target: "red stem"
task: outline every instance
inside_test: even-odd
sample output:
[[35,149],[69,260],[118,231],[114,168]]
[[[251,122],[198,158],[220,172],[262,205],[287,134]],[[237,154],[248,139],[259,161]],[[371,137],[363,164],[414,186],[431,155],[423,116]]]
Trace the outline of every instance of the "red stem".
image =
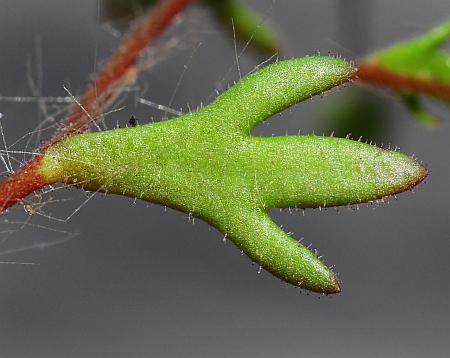
[[43,155],[48,147],[60,141],[68,136],[87,131],[93,126],[93,120],[97,119],[123,90],[129,84],[133,82],[137,74],[137,64],[143,52],[172,22],[175,17],[195,0],[161,0],[139,20],[134,23],[129,34],[115,53],[98,74],[95,80],[88,88],[80,100],[82,108],[78,105],[73,105],[69,116],[62,127],[56,131],[51,140],[43,145],[38,151],[42,154],[35,157],[16,171],[9,177],[0,182],[0,214],[4,211],[33,192],[44,187],[48,184],[40,173],[40,168]]
[[43,156],[38,156],[14,172],[14,174],[2,181],[0,187],[0,212],[4,212],[5,210],[35,191],[40,189],[46,186],[45,178],[40,173],[40,168]]
[[446,100],[450,100],[450,86],[447,84],[442,82],[431,80],[422,80],[409,77],[405,75],[401,75],[397,74],[373,64],[358,64],[358,71],[355,73],[354,78],[360,81],[374,85],[386,87],[403,92],[420,93]]

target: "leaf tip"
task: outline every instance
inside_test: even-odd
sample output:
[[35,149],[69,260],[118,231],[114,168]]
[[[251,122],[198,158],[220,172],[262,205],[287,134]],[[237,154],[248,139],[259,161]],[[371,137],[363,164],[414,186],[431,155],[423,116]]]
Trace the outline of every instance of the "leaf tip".
[[412,158],[408,157],[405,161],[406,162],[399,170],[400,175],[402,175],[404,179],[399,187],[395,191],[392,195],[399,193],[407,191],[412,189],[421,183],[427,177],[429,173],[427,168],[422,164],[418,162]]
[[329,294],[338,294],[340,293],[342,289],[341,288],[341,284],[336,274],[334,274],[333,279],[333,284],[330,288],[326,293]]
[[395,195],[412,189],[423,181],[428,175],[428,169],[422,164],[413,158],[397,151],[383,150],[384,154],[384,164],[381,165],[378,180],[385,188],[384,195]]

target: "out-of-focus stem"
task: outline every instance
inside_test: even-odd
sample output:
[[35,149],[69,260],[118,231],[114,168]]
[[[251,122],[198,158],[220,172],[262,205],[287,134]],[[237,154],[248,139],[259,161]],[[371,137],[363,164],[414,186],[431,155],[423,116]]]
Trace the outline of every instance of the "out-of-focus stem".
[[445,100],[450,100],[450,86],[445,83],[432,80],[423,80],[410,77],[405,75],[401,75],[382,68],[380,66],[373,64],[359,64],[357,72],[353,76],[354,79],[373,85],[387,87],[394,90],[409,93],[424,94]]

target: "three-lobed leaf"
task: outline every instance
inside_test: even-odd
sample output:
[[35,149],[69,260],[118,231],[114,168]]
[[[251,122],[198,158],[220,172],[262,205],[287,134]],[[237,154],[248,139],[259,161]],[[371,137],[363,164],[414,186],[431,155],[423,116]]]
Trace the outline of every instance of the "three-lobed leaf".
[[129,196],[172,207],[202,219],[214,226],[231,240],[255,262],[284,281],[313,291],[331,293],[340,291],[339,284],[333,272],[313,253],[281,230],[271,219],[267,211],[274,207],[313,208],[367,202],[409,189],[426,177],[426,170],[410,157],[397,152],[384,150],[371,145],[340,138],[310,136],[254,137],[250,135],[251,129],[269,117],[301,101],[323,92],[348,80],[356,69],[350,64],[337,58],[312,56],[272,64],[247,76],[205,108],[175,119],[134,127],[72,136],[49,148],[43,159],[41,172],[49,184],[60,181],[76,185],[85,189]]

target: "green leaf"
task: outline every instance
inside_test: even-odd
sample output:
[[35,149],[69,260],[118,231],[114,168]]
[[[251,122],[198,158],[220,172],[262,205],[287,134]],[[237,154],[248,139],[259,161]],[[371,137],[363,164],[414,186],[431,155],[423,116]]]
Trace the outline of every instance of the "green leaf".
[[450,38],[450,21],[440,25],[426,34],[402,43],[398,44],[374,54],[369,58],[367,62],[374,63],[387,70],[416,79],[428,81],[436,81],[442,83],[450,84],[450,56],[448,52],[441,50],[441,46]]
[[361,80],[389,87],[398,92],[403,102],[413,116],[421,123],[428,126],[435,126],[439,124],[439,120],[427,112],[421,103],[419,95],[427,95],[439,100],[450,102],[450,54],[441,48],[450,37],[450,20],[437,27],[426,34],[395,45],[372,55],[360,67],[359,76]]
[[49,183],[61,181],[76,185],[87,190],[100,191],[133,197],[168,206],[202,219],[214,226],[231,240],[255,262],[282,280],[309,290],[327,293],[340,292],[339,284],[334,274],[317,256],[281,230],[271,219],[268,213],[271,207],[287,207],[312,208],[366,202],[409,189],[426,177],[426,170],[411,158],[400,153],[345,139],[313,136],[252,137],[249,132],[254,126],[291,105],[327,90],[346,81],[356,71],[352,65],[342,60],[330,57],[306,57],[275,63],[246,77],[204,109],[170,120],[136,127],[72,136],[49,148],[43,159],[41,173]]

